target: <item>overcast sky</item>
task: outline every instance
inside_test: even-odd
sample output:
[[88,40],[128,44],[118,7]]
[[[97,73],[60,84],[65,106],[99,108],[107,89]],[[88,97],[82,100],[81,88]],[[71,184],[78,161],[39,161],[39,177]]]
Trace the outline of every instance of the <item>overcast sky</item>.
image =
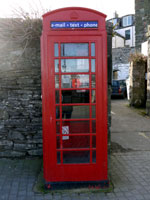
[[120,17],[121,16],[129,14],[134,14],[134,0],[124,0],[126,1],[118,0],[4,0],[1,2],[0,11],[0,17],[10,17],[12,12],[10,12],[16,8],[21,7],[28,12],[32,11],[31,10],[31,6],[34,10],[41,10],[42,7],[44,11],[45,10],[53,10],[58,8],[75,6],[80,7],[85,7],[97,10],[107,15],[108,16],[107,19],[112,18],[113,18],[113,14],[116,10]]

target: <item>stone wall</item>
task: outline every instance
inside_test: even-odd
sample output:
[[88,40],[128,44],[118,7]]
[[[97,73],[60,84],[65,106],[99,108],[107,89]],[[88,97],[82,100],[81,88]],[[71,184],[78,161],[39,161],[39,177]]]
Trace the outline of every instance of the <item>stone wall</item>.
[[6,43],[1,41],[1,46],[4,46],[0,50],[0,109],[0,157],[19,157],[31,155],[31,156],[40,155],[42,154],[42,127],[41,120],[42,122],[41,107],[41,86],[40,55],[40,51],[35,49],[26,49],[25,53],[22,48],[20,48],[10,43],[6,45]]
[[113,71],[118,71],[117,74],[117,79],[127,79],[129,76],[129,66],[130,66],[129,62],[129,58],[130,54],[134,53],[135,49],[136,48],[123,47],[125,48],[113,48],[112,51],[112,59],[113,67]]
[[136,47],[137,51],[141,52],[141,43],[145,42],[146,41],[147,41],[146,35],[147,31],[147,25],[149,25],[150,23],[150,0],[135,0],[135,24],[136,40]]
[[146,83],[145,78],[146,68],[147,66],[145,62],[139,62],[141,63],[135,62],[131,62],[130,65],[130,78],[129,76],[130,84],[129,82],[130,88],[130,105],[136,107],[145,107],[146,103]]

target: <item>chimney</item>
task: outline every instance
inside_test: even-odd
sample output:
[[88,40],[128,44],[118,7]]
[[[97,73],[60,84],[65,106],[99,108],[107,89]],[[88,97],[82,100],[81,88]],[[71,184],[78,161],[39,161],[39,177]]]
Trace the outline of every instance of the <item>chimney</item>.
[[116,10],[113,14],[113,18],[118,18],[118,14]]

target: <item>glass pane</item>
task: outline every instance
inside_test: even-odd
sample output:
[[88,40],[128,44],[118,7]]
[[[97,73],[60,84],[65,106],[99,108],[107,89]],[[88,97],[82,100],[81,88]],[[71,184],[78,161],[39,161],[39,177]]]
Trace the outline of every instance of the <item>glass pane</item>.
[[92,88],[95,88],[96,87],[95,76],[96,75],[92,75]]
[[93,136],[92,139],[92,148],[96,148],[96,136]]
[[55,92],[55,98],[56,104],[59,104],[59,91],[57,89]]
[[92,151],[92,162],[95,163],[96,163],[96,151]]
[[93,89],[91,93],[92,97],[91,99],[92,103],[96,103],[96,91],[94,90]]
[[62,43],[61,46],[61,56],[87,56],[89,55],[88,51],[89,53],[89,47],[88,43]]
[[62,93],[62,102],[63,104],[68,103],[89,103],[89,90],[63,90]]
[[63,142],[63,148],[89,148],[90,146],[90,136],[69,136],[68,135],[69,139],[64,139]]
[[57,57],[59,56],[59,52],[58,43],[55,43],[54,46],[54,56]]
[[63,163],[67,163],[65,164],[70,163],[89,163],[90,161],[90,151],[67,151],[65,152],[64,150],[63,155]]
[[58,73],[59,71],[59,60],[57,59],[55,59],[55,72]]
[[91,56],[95,56],[95,43],[91,43]]
[[62,59],[61,62],[61,71],[65,73],[66,72],[89,72],[89,59]]
[[92,118],[96,118],[96,106],[92,106]]
[[70,134],[75,134],[86,133],[90,133],[90,125],[89,121],[63,121],[62,124],[62,126],[68,126],[69,135]]
[[94,120],[92,120],[92,133],[96,133],[96,121]]
[[81,75],[77,74],[79,75],[62,75],[62,80],[61,87],[64,88],[89,88],[89,75]]
[[60,122],[57,121],[56,124],[56,134],[60,134]]
[[59,119],[60,117],[60,110],[59,106],[56,106],[56,119]]
[[57,152],[57,163],[60,164],[60,152]]
[[91,72],[95,72],[95,59],[91,59]]
[[78,119],[83,118],[89,118],[89,106],[62,106],[62,118],[65,119],[75,119],[80,118]]
[[59,149],[60,149],[60,137],[58,135],[56,138],[56,148]]
[[59,88],[59,75],[55,75],[55,88]]

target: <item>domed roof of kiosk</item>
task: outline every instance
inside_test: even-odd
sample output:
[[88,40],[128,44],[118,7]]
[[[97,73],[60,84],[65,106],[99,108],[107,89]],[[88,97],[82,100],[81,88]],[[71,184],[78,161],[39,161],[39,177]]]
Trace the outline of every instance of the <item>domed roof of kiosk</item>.
[[96,10],[88,8],[80,7],[64,7],[66,8],[61,8],[54,10],[53,10],[42,15],[43,17],[47,17],[46,16],[54,14],[58,12],[73,10],[76,11],[74,10],[86,11],[90,13],[93,13],[101,16],[102,17],[106,18],[108,16]]

